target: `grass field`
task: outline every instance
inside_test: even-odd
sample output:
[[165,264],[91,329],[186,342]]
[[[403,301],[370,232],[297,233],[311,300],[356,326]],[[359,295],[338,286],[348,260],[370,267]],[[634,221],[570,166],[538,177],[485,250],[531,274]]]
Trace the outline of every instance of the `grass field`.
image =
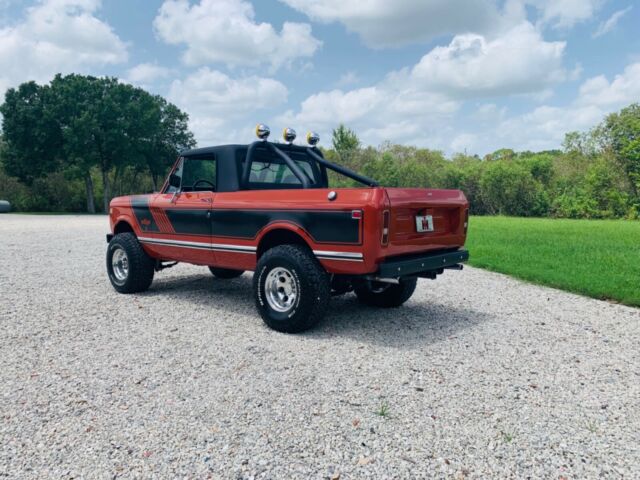
[[608,299],[635,306],[640,306],[640,222],[617,220],[570,220],[499,217],[472,217],[470,223],[469,237],[467,245],[471,254],[470,265],[511,275],[528,281],[558,288],[600,299]]

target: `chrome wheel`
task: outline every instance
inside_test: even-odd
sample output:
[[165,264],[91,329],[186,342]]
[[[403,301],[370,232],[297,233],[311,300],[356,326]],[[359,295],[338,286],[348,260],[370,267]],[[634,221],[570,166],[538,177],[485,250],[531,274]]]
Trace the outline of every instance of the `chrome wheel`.
[[291,272],[285,268],[277,267],[272,270],[268,273],[264,286],[266,299],[270,307],[274,310],[281,313],[289,311],[295,303],[298,296],[298,289],[295,278]]
[[113,252],[112,257],[112,268],[113,274],[115,278],[119,283],[123,283],[127,280],[129,273],[129,262],[128,257],[124,249],[120,248],[116,248]]

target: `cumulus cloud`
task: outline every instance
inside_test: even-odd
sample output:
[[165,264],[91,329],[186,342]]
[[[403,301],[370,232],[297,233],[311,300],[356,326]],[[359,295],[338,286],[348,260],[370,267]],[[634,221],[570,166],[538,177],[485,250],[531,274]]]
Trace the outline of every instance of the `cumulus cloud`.
[[437,90],[455,96],[507,95],[515,93],[529,93],[539,91],[564,79],[566,75],[562,62],[565,42],[545,42],[539,33],[529,22],[523,22],[497,38],[489,39],[477,34],[466,34],[455,36],[449,45],[435,48],[423,57],[413,69],[412,76],[425,88]]
[[[433,142],[443,142],[442,125],[452,119],[465,100],[513,94],[531,94],[545,91],[568,76],[561,63],[565,46],[563,42],[545,42],[531,24],[523,23],[505,32],[503,36],[491,39],[475,34],[458,35],[446,46],[433,48],[413,67],[390,73],[384,80],[373,86],[344,91],[340,89],[313,94],[302,102],[298,111],[288,111],[277,120],[281,123],[288,123],[301,128],[314,128],[326,134],[339,122],[343,122],[360,132],[365,143],[376,144],[388,139],[401,142],[412,142],[424,145],[428,139]],[[471,144],[471,135],[465,135],[453,141],[455,148]],[[442,148],[450,148],[452,143],[440,144]]]
[[312,130],[319,131],[324,138],[328,137],[333,127],[340,123],[344,123],[356,129],[365,144],[376,145],[388,139],[400,142],[415,143],[422,143],[426,137],[433,140],[442,133],[438,127],[459,108],[460,103],[437,93],[425,92],[415,88],[406,78],[400,79],[400,75],[390,75],[387,79],[374,86],[347,91],[337,89],[312,95],[303,101],[298,112],[289,110],[275,120],[278,124],[291,126],[301,131]]
[[584,105],[595,105],[601,107],[620,107],[633,102],[637,102],[640,98],[640,63],[634,63],[627,66],[622,74],[616,75],[611,82],[603,75],[597,76],[587,80],[581,86],[579,90],[579,104]]
[[634,63],[627,66],[622,73],[609,80],[604,76],[598,76],[588,79],[582,83],[574,100],[565,106],[543,105],[523,114],[503,117],[499,123],[489,122],[484,125],[479,125],[481,131],[484,130],[484,144],[478,146],[483,153],[505,146],[521,150],[537,150],[559,148],[564,138],[565,133],[572,131],[586,131],[600,122],[607,114],[618,110],[640,98],[640,63]]
[[[237,142],[242,138],[250,138],[251,127],[259,120],[254,116],[271,107],[279,106],[286,102],[288,93],[287,88],[278,80],[256,76],[252,76],[235,79],[219,71],[204,67],[185,78],[173,81],[170,88],[168,97],[170,101],[190,114],[190,126],[201,145],[221,143]],[[246,126],[239,130],[229,126],[233,124]]]
[[551,25],[558,28],[568,28],[592,18],[604,0],[394,0],[279,0],[318,22],[340,22],[350,31],[358,34],[369,47],[391,47],[424,41],[439,36],[473,33],[491,36],[499,35],[504,31],[527,20],[527,9],[536,10],[541,25]]
[[142,63],[128,70],[125,78],[128,82],[141,85],[147,85],[156,82],[157,80],[166,78],[171,74],[171,70],[153,63]]
[[429,39],[439,35],[472,32],[481,32],[493,27],[499,19],[498,11],[493,0],[366,0],[280,0],[284,3],[316,20],[323,22],[342,22],[348,30],[360,35],[367,45],[378,47],[395,46]]
[[160,39],[169,44],[187,46],[182,58],[185,64],[192,66],[221,63],[231,66],[270,64],[274,69],[287,64],[298,58],[311,57],[322,44],[312,35],[311,26],[305,23],[284,22],[280,33],[269,23],[256,23],[252,4],[243,0],[204,0],[192,5],[186,0],[165,0],[154,21],[154,27]]
[[108,24],[98,19],[95,15],[101,4],[100,0],[44,0],[27,10],[24,19],[19,23],[0,29],[0,94],[7,88],[29,80],[44,82],[49,80],[57,73],[83,72],[98,67],[126,62],[128,56],[126,44],[119,38]]
[[578,23],[591,19],[604,2],[604,0],[524,0],[524,2],[535,7],[541,12],[542,22],[550,24],[558,28],[569,28]]
[[620,19],[629,12],[633,8],[630,6],[626,8],[615,12],[605,21],[601,22],[597,29],[593,34],[593,37],[596,38],[604,35],[608,33],[614,29],[617,25]]

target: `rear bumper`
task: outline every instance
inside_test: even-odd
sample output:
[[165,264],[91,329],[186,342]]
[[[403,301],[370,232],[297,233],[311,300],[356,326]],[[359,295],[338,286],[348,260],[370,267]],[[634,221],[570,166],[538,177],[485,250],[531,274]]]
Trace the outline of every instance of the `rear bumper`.
[[377,276],[384,278],[392,278],[401,276],[418,275],[422,273],[431,272],[456,265],[469,259],[469,253],[466,249],[462,249],[451,252],[431,254],[413,255],[411,257],[397,258],[380,264]]

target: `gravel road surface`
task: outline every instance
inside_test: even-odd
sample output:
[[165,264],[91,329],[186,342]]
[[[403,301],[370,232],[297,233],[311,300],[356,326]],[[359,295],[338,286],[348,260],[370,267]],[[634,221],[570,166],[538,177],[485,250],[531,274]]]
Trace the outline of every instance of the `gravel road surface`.
[[204,267],[181,265],[157,275],[149,293],[128,296],[117,294],[109,285],[104,266],[106,218],[95,216],[0,216],[0,478],[231,478],[235,479],[470,478],[640,478],[640,310],[530,285],[500,275],[470,268],[445,274],[436,281],[421,280],[413,298],[399,310],[379,310],[360,306],[353,295],[332,299],[329,315],[316,330],[298,336],[277,333],[266,328],[254,309],[249,273],[232,281],[215,280]]

